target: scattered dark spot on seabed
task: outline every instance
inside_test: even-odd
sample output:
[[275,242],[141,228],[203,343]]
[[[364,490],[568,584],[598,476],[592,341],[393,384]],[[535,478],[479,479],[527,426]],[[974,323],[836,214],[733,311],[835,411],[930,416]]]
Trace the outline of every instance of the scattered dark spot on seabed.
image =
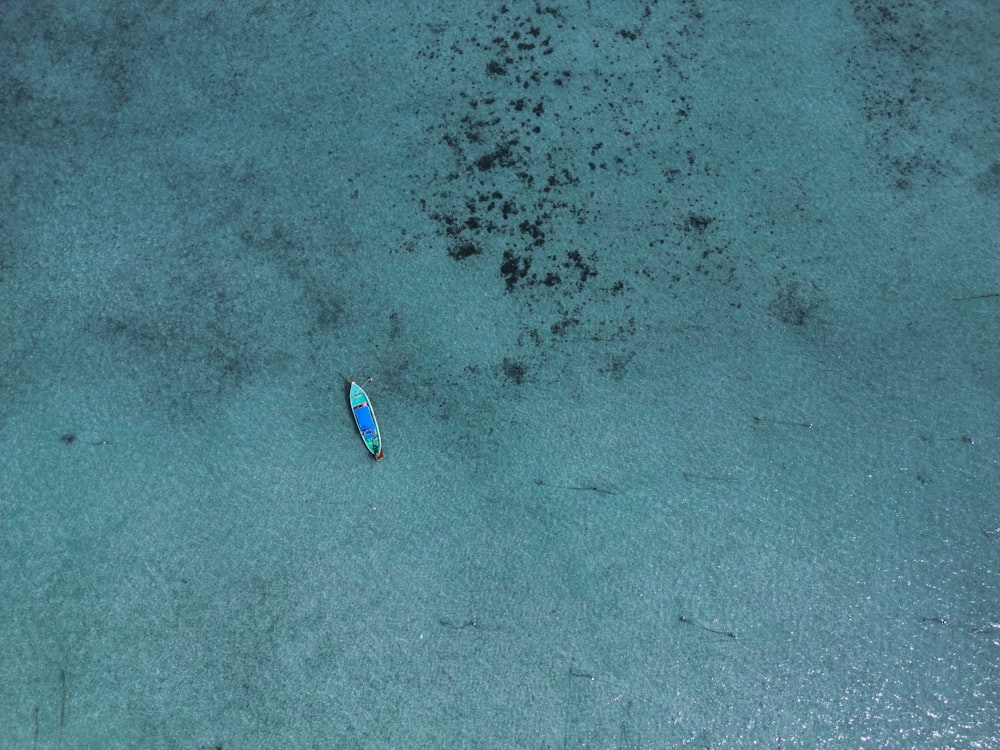
[[523,384],[526,378],[528,371],[527,365],[522,362],[505,358],[502,367],[504,375],[510,380],[519,385]]
[[473,243],[468,241],[458,243],[449,250],[449,255],[456,260],[462,260],[472,256],[480,254],[481,250]]
[[787,282],[770,302],[769,311],[781,322],[788,325],[799,327],[805,326],[815,320],[815,314],[820,305],[816,292],[815,283],[806,288],[798,282]]

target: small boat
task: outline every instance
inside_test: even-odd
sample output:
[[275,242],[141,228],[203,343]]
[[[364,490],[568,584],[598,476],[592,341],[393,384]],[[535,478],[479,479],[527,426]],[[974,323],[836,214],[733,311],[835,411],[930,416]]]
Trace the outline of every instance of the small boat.
[[368,449],[377,461],[383,457],[380,433],[378,425],[367,394],[362,387],[355,382],[352,377],[350,389],[350,401],[353,413],[360,433]]

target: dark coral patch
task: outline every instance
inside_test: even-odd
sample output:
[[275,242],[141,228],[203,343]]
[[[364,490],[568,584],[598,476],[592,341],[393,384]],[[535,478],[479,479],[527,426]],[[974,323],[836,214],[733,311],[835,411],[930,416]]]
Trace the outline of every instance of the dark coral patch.
[[500,270],[506,284],[506,289],[508,292],[512,291],[519,281],[523,279],[527,274],[531,264],[531,257],[519,257],[509,250],[504,250],[503,259]]
[[508,358],[504,358],[502,368],[505,376],[517,385],[523,384],[527,376],[528,368],[524,362]]
[[464,241],[466,242],[460,242],[450,248],[448,252],[450,257],[456,260],[463,260],[472,256],[480,254],[481,250],[472,242]]

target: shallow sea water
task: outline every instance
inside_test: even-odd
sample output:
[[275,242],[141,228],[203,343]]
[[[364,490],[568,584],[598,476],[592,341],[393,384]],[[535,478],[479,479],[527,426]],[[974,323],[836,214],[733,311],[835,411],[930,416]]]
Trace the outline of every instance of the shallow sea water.
[[[167,2],[139,11],[110,2],[67,4],[9,1],[0,8],[0,175],[0,600],[0,748],[731,748],[1000,748],[998,335],[1000,310],[997,18],[987,3],[827,2],[751,9],[712,3],[495,3],[459,12],[445,3],[223,5]],[[350,418],[348,377],[365,380],[384,435],[385,461],[371,461]]]

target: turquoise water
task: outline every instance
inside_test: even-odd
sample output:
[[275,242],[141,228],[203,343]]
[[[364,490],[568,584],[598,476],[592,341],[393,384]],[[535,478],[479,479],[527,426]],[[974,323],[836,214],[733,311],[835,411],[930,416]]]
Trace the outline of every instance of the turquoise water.
[[[761,3],[490,3],[468,13],[443,3],[161,3],[125,11],[118,2],[7,2],[0,6],[0,581],[0,748],[803,748],[1000,748],[1000,408],[1000,305],[999,16],[988,3]],[[347,377],[365,380],[383,432],[386,459],[373,463],[350,418]]]

